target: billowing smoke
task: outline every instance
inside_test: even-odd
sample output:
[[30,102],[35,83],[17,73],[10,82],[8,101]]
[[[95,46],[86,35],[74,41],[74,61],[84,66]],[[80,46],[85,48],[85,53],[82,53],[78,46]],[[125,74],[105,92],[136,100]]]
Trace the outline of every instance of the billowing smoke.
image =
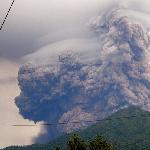
[[[146,110],[150,110],[150,83],[149,54],[149,33],[148,28],[143,22],[141,19],[134,15],[129,15],[131,11],[124,8],[118,8],[110,11],[102,16],[98,16],[91,19],[89,22],[91,30],[93,30],[97,36],[97,40],[100,46],[98,50],[96,47],[85,50],[72,50],[60,51],[51,55],[49,63],[47,58],[45,66],[41,62],[37,65],[33,64],[34,60],[30,63],[27,63],[20,68],[18,76],[19,85],[21,90],[20,95],[16,99],[16,104],[20,111],[20,114],[25,118],[36,122],[41,121],[48,123],[68,122],[81,121],[81,123],[75,124],[68,123],[66,126],[54,126],[51,128],[47,128],[47,133],[40,136],[37,140],[41,141],[56,137],[63,132],[71,132],[71,131],[86,127],[91,124],[84,121],[104,118],[124,107],[131,105],[137,105]],[[29,60],[36,57],[38,59],[34,62],[42,61],[37,54],[28,56]]]

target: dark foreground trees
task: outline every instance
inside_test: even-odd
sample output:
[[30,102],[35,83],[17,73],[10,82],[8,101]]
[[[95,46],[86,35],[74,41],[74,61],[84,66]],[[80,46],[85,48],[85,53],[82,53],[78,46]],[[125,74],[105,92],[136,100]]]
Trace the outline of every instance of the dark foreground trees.
[[90,141],[89,142],[89,149],[92,150],[112,150],[113,149],[113,145],[109,143],[100,136],[97,136],[96,138]]
[[87,147],[85,143],[78,135],[74,134],[69,140],[67,144],[67,150],[86,150],[86,146]]
[[[68,141],[66,146],[67,150],[113,150],[113,145],[109,143],[104,139],[100,136],[98,136],[91,140],[87,142],[84,141],[79,135],[75,134],[73,136],[72,135]],[[55,150],[59,150],[58,148]]]

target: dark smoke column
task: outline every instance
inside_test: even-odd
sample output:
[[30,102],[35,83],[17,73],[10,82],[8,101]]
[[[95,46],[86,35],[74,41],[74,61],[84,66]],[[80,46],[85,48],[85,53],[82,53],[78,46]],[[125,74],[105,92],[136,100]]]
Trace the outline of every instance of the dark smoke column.
[[99,52],[100,56],[99,60],[95,61],[92,63],[85,63],[80,58],[80,54],[69,51],[63,53],[58,56],[56,65],[49,64],[44,66],[35,66],[31,64],[26,64],[21,67],[18,74],[19,88],[20,86],[21,91],[20,95],[15,100],[16,104],[19,109],[21,115],[25,118],[36,122],[43,121],[47,123],[67,122],[82,121],[78,124],[73,124],[69,123],[64,126],[55,126],[46,129],[48,134],[44,135],[40,135],[37,141],[41,141],[41,142],[52,139],[64,132],[69,132],[89,126],[90,124],[84,121],[89,120],[102,119],[121,109],[130,105],[136,105],[146,110],[150,111],[150,77],[149,58],[147,57],[149,54],[149,38],[146,29],[143,28],[141,24],[135,22],[125,16],[120,16],[116,10],[102,18],[101,23],[97,24],[92,24],[92,28],[100,35],[101,43],[101,48]]

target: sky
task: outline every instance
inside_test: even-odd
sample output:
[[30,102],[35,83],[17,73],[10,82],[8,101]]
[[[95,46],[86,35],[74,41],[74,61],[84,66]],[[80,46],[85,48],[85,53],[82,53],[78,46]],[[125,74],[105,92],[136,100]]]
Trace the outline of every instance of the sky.
[[[93,0],[91,3],[87,0],[78,1],[80,0],[62,0],[61,2],[58,0],[50,0],[52,1],[44,0],[44,2],[41,0],[38,1],[34,0],[23,0],[21,1],[16,1],[10,15],[9,14],[9,19],[5,25],[1,33],[0,37],[0,41],[1,49],[0,47],[1,56],[8,58],[13,59],[17,62],[23,55],[27,54],[36,50],[47,43],[54,42],[67,38],[72,38],[84,36],[85,32],[84,24],[88,21],[89,16],[96,11],[98,12],[98,8],[96,9],[99,0]],[[1,0],[2,6],[1,5],[2,11],[1,20],[3,19],[5,12],[6,14],[7,9],[10,4],[11,0]],[[83,30],[79,29],[79,25],[83,29]],[[69,7],[65,8],[67,4]],[[49,38],[46,41],[45,38]],[[79,32],[82,31],[82,33]]]
[[[41,60],[45,60],[45,56],[49,53],[53,53],[62,51],[65,49],[71,49],[74,47],[78,50],[83,50],[89,48],[89,50],[95,49],[99,49],[99,44],[95,37],[97,36],[89,28],[89,20],[94,16],[102,14],[114,5],[116,5],[121,2],[123,2],[123,0],[77,0],[20,0],[22,1],[16,0],[9,16],[0,34],[0,103],[0,142],[0,147],[19,144],[19,145],[30,144],[32,143],[32,138],[37,136],[41,130],[40,127],[20,128],[12,127],[11,124],[33,124],[19,115],[18,110],[14,103],[14,98],[20,93],[17,80],[17,73],[20,65],[31,59],[35,63],[39,62],[39,55]],[[141,16],[142,19],[147,18],[145,15],[149,15],[150,11],[149,8],[150,4],[149,0],[129,0],[123,3],[123,5],[126,5],[132,9],[142,12],[143,16],[137,14],[137,16]],[[12,1],[13,0],[0,0],[0,22],[1,24],[9,7]],[[34,61],[37,57],[37,61]],[[48,62],[49,60],[52,58],[48,58]]]
[[0,59],[0,104],[0,119],[1,117],[0,124],[0,139],[1,143],[0,144],[0,148],[3,147],[11,145],[22,144],[22,145],[26,144],[30,144],[32,143],[32,139],[33,137],[38,135],[40,131],[40,127],[36,128],[30,127],[32,128],[24,128],[26,127],[21,128],[13,127],[12,125],[17,123],[22,124],[33,124],[33,123],[23,119],[18,113],[18,111],[14,104],[14,99],[19,93],[19,89],[17,85],[17,79],[16,79],[18,68],[18,64],[14,62],[2,59]]

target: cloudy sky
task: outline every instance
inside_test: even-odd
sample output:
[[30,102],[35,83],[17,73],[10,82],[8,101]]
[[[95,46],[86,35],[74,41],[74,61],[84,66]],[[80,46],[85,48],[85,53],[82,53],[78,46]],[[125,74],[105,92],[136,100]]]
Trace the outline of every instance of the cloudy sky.
[[[42,53],[44,57],[48,53],[53,53],[59,50],[69,49],[76,48],[77,50],[91,48],[98,49],[100,45],[96,39],[96,35],[89,28],[89,20],[94,16],[102,14],[114,5],[121,2],[116,0],[96,0],[38,0],[16,0],[10,14],[8,19],[5,24],[2,31],[0,33],[0,101],[0,143],[0,147],[4,147],[13,144],[28,144],[32,143],[32,138],[37,136],[40,131],[40,127],[20,128],[10,126],[13,124],[31,124],[33,123],[23,119],[18,113],[18,111],[14,103],[15,96],[19,95],[19,89],[17,85],[17,73],[20,65],[26,61],[36,59],[35,57],[39,58],[39,55],[43,60],[45,59],[42,55]],[[124,5],[128,5],[128,7],[138,10],[149,15],[150,11],[149,8],[150,4],[149,0],[139,1],[141,0],[130,0]],[[12,1],[13,0],[0,0],[0,22],[1,24],[7,11]]]
[[[87,0],[62,0],[60,3],[60,0],[37,0],[26,0],[18,1],[16,0],[9,16],[9,17],[0,34],[0,99],[0,139],[0,147],[19,144],[20,145],[28,144],[32,143],[32,138],[37,136],[40,131],[40,127],[32,127],[28,128],[22,127],[20,128],[16,127],[12,127],[12,124],[32,124],[32,122],[25,120],[18,114],[18,110],[14,103],[14,98],[19,94],[19,90],[16,79],[18,70],[21,63],[22,63],[23,57],[27,55],[40,49],[42,50],[44,46],[63,40],[82,38],[87,38],[91,36],[87,28],[87,23],[89,18],[95,13],[99,12],[98,5],[100,0],[93,0],[92,3]],[[0,22],[2,22],[9,7],[12,1],[13,0],[0,0]]]

